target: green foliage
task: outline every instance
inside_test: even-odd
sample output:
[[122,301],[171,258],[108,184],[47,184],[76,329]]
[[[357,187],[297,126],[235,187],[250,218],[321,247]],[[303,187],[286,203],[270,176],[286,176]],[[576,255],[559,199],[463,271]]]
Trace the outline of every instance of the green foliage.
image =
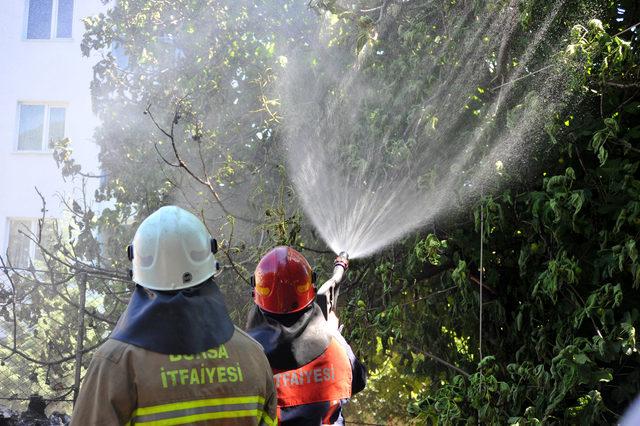
[[[241,323],[251,290],[243,284],[258,256],[275,244],[294,244],[311,257],[326,252],[305,220],[276,150],[281,122],[278,97],[273,95],[278,69],[287,66],[287,52],[322,33],[325,43],[349,50],[362,73],[384,83],[374,89],[390,104],[372,107],[355,131],[379,138],[388,170],[402,169],[421,140],[439,137],[450,150],[470,139],[477,128],[483,129],[483,144],[502,124],[512,130],[533,111],[543,111],[540,125],[547,135],[540,151],[531,152],[531,175],[498,161],[494,165],[503,185],[481,198],[472,210],[441,218],[423,234],[417,233],[372,259],[353,261],[342,297],[346,338],[372,371],[369,388],[355,399],[350,415],[365,422],[456,424],[613,424],[640,389],[640,361],[635,333],[640,321],[638,247],[640,220],[639,138],[640,124],[638,35],[616,27],[617,3],[568,0],[553,23],[561,34],[570,29],[567,40],[548,39],[532,54],[532,66],[554,57],[553,68],[568,81],[575,104],[547,109],[537,91],[546,74],[531,69],[511,91],[517,94],[495,115],[488,107],[502,93],[495,87],[511,70],[523,71],[517,59],[554,5],[541,0],[472,2],[357,2],[317,1],[310,4],[327,18],[323,28],[314,27],[302,2],[176,0],[169,2],[121,0],[107,13],[86,20],[83,53],[103,52],[92,87],[95,109],[103,123],[96,135],[107,180],[96,196],[110,202],[98,218],[77,210],[72,249],[101,267],[122,271],[128,266],[122,252],[138,222],[160,205],[179,202],[199,213],[222,243],[221,258],[231,273],[221,280],[235,319]],[[482,72],[487,84],[474,88],[463,105],[445,105],[464,112],[458,121],[429,107],[428,96],[439,75],[456,75],[472,65]],[[518,12],[507,34],[473,40],[465,30],[484,12],[512,7]],[[128,287],[119,281],[106,288],[95,286],[97,313],[113,319],[121,311]],[[432,189],[447,170],[444,163],[413,172],[419,186]],[[363,147],[354,142],[346,147],[344,167],[370,168]],[[484,64],[466,64],[459,46],[475,47],[475,42],[491,48]],[[65,174],[79,174],[64,140],[55,152]],[[71,322],[71,309],[63,313],[37,312],[25,320],[44,330],[38,319],[45,315],[62,322]],[[637,22],[638,9],[630,2],[624,2],[626,23]],[[299,37],[279,37],[278,29],[293,23]],[[108,326],[102,323],[88,338],[93,343],[103,337]],[[60,338],[68,351],[73,344],[52,327],[49,338]],[[128,56],[124,66],[110,51],[114,45]],[[439,58],[428,71],[423,70],[424,58]],[[483,306],[482,356],[478,313]],[[480,230],[484,244],[482,269],[480,263]],[[601,19],[578,21],[586,12]],[[101,243],[91,239],[97,229],[101,231]],[[469,14],[457,14],[467,5]]]
[[431,265],[438,266],[441,264],[441,254],[443,250],[447,248],[447,244],[446,240],[439,240],[434,234],[429,234],[426,238],[418,242],[415,246],[415,256],[419,262],[424,263],[428,261]]
[[[625,27],[617,27],[615,6],[609,3],[600,17],[575,25],[568,16],[563,23],[573,26],[567,45],[554,52],[578,101],[563,114],[549,117],[545,125],[549,138],[545,153],[534,156],[534,181],[496,162],[496,171],[509,180],[502,191],[483,197],[472,213],[438,221],[438,230],[423,237],[413,237],[379,256],[371,268],[377,278],[360,283],[347,310],[357,324],[349,337],[361,347],[375,347],[376,338],[395,358],[410,359],[421,352],[424,362],[404,364],[397,371],[387,372],[390,384],[408,372],[425,377],[426,389],[397,391],[412,398],[407,410],[419,424],[613,424],[640,390],[638,384],[640,361],[635,335],[638,323],[638,241],[640,237],[638,119],[640,114],[638,84],[640,77],[637,33],[620,31],[638,20],[638,8],[625,2]],[[425,28],[417,15],[415,20],[405,16],[399,25],[400,39],[412,44],[415,51],[430,54],[424,47],[436,43],[438,28]],[[478,364],[479,328],[480,242],[481,218],[484,239],[482,360]],[[545,7],[531,0],[520,11],[523,28],[536,24],[533,16]],[[408,51],[400,51],[396,63],[386,64],[397,75],[411,69]],[[481,111],[487,95],[483,87],[470,97],[469,111]],[[388,408],[381,403],[368,418],[383,422]],[[516,124],[526,110],[516,105],[505,118]],[[388,126],[390,118],[376,111],[376,126]],[[370,350],[366,359],[373,368],[381,364]],[[588,8],[585,2],[576,2],[577,8]],[[426,85],[429,76],[417,75]],[[412,86],[412,73],[406,83]]]
[[[103,261],[111,267],[122,270],[128,267],[122,253],[138,223],[158,207],[167,204],[180,204],[200,215],[219,242],[221,264],[230,271],[218,278],[237,322],[241,324],[250,298],[249,276],[256,260],[275,244],[289,244],[301,247],[313,247],[318,244],[303,222],[280,157],[273,149],[277,125],[282,119],[278,110],[279,102],[272,92],[277,72],[287,66],[287,53],[310,35],[312,13],[300,2],[288,1],[275,5],[265,1],[234,1],[184,0],[162,3],[140,0],[111,2],[108,12],[86,19],[82,50],[86,56],[100,51],[102,58],[94,67],[95,77],[92,84],[93,106],[103,124],[96,132],[96,140],[101,149],[100,160],[107,177],[96,195],[109,206],[95,221],[104,240]],[[283,27],[295,32],[297,38],[283,36]],[[60,148],[60,158],[69,156]]]

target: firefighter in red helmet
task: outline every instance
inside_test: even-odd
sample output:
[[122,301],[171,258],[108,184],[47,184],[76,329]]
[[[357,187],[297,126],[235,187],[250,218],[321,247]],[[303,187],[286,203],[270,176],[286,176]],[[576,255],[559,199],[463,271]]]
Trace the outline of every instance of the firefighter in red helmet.
[[366,371],[340,333],[327,322],[319,305],[316,302],[315,274],[304,256],[290,247],[281,246],[273,249],[261,259],[252,278],[254,301],[256,305],[250,314],[247,326],[249,334],[262,344],[274,374],[274,381],[278,397],[278,418],[281,425],[343,425],[342,407],[352,395],[363,389],[366,383]]

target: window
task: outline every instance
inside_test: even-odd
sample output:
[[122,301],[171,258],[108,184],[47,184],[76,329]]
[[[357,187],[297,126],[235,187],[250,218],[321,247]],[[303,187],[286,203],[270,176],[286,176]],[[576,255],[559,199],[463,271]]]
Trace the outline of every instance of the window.
[[72,34],[73,12],[73,0],[28,0],[26,39],[52,39],[71,38]]
[[65,137],[65,119],[66,107],[54,105],[30,104],[22,103],[19,106],[19,121],[18,140],[17,151],[47,151],[53,149],[54,144]]
[[[9,219],[9,233],[6,254],[8,259],[15,268],[29,268],[30,262],[40,262],[44,261],[41,251],[32,239],[37,239],[42,219],[30,219]],[[53,247],[56,241],[55,234],[55,221],[52,219],[47,219],[41,233],[41,242],[44,247]]]

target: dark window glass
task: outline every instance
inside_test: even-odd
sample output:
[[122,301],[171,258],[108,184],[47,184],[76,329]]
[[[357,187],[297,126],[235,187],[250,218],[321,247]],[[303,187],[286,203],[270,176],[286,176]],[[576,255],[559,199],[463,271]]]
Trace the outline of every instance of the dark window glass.
[[52,0],[30,0],[28,14],[27,37],[29,39],[49,39],[51,35]]
[[73,8],[73,0],[59,0],[58,6],[57,27],[57,38],[72,38]]

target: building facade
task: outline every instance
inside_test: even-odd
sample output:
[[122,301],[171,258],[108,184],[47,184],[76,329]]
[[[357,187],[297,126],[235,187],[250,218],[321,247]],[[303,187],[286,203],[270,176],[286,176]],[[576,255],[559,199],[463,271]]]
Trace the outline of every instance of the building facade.
[[[65,215],[62,200],[81,195],[81,181],[65,181],[53,157],[53,144],[62,139],[69,138],[74,158],[87,173],[99,175],[98,149],[91,139],[98,122],[91,109],[90,82],[92,78],[92,67],[97,58],[83,58],[80,49],[84,28],[82,21],[84,17],[97,14],[104,8],[100,0],[13,0],[4,2],[0,22],[0,48],[4,58],[0,63],[0,253],[5,259],[9,258],[14,267],[28,267],[31,260],[40,256],[34,245],[23,233],[38,230],[38,219],[42,217],[42,201],[36,189],[41,193],[46,202],[46,216],[54,221]],[[92,195],[98,184],[98,179],[89,179],[87,194]]]

